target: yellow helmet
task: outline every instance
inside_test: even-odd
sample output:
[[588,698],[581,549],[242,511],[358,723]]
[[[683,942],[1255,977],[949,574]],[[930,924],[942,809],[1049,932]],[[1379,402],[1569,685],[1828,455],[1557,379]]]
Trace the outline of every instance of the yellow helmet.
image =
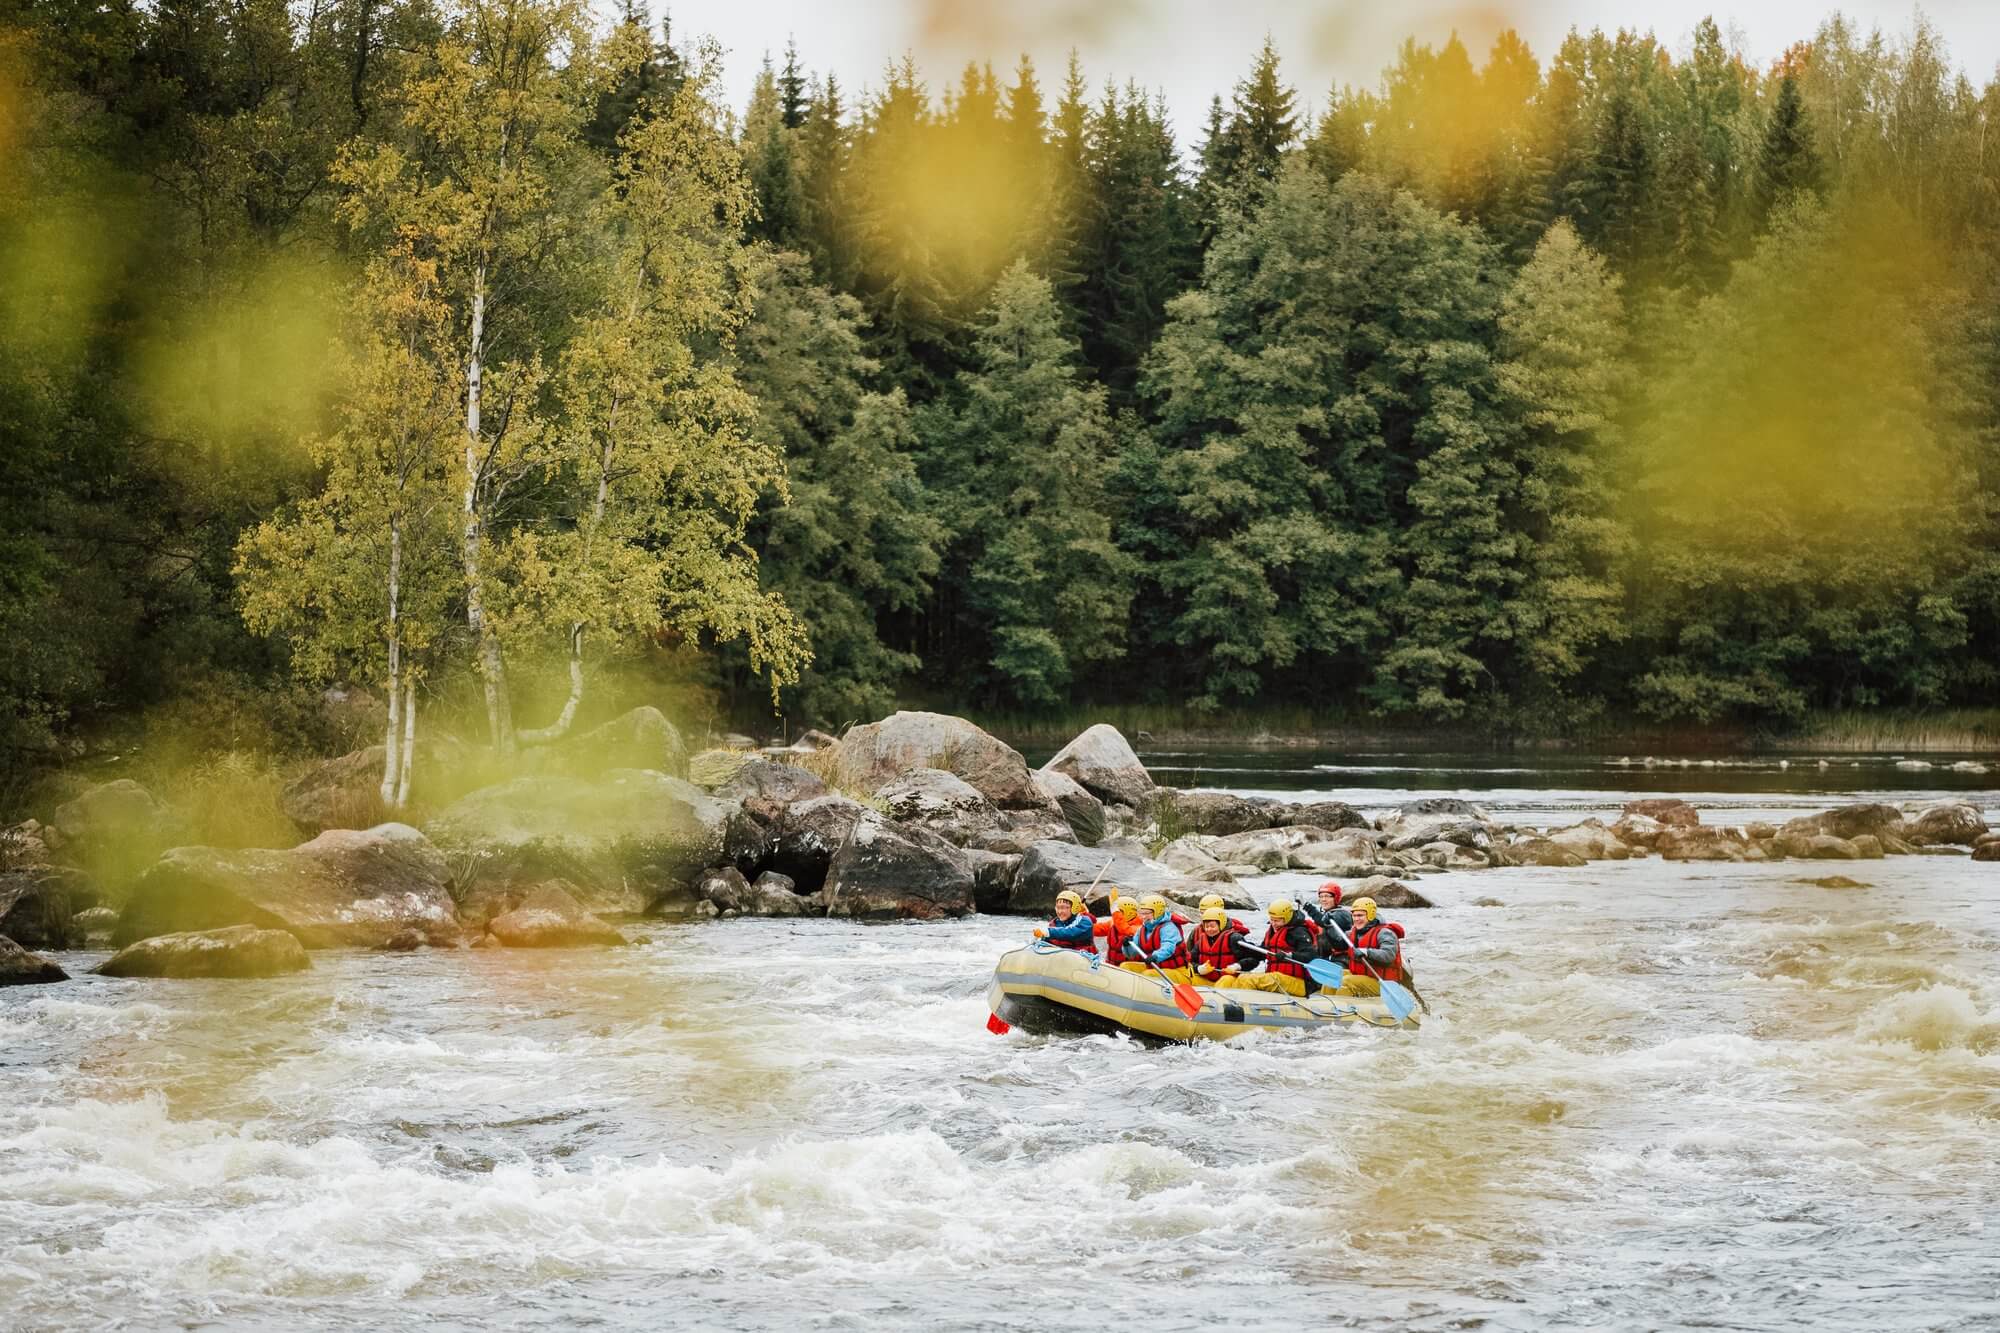
[[1204,923],[1211,922],[1221,924],[1227,924],[1227,912],[1222,906],[1211,906],[1203,910],[1201,918]]
[[1066,901],[1072,905],[1074,910],[1080,913],[1085,910],[1085,903],[1080,894],[1070,889],[1064,889],[1055,896],[1055,902],[1059,904]]
[[1377,916],[1377,905],[1371,897],[1361,897],[1350,904],[1350,908],[1357,922],[1366,923],[1373,922]]
[[1293,904],[1288,900],[1280,899],[1271,903],[1267,909],[1268,916],[1273,920],[1282,922],[1289,921],[1293,915]]
[[1139,901],[1142,908],[1149,916],[1160,916],[1165,914],[1168,909],[1168,901],[1163,895],[1156,893],[1144,895]]
[[1114,904],[1114,912],[1121,916],[1137,916],[1139,912],[1139,904],[1129,897],[1118,897]]
[[1201,898],[1198,905],[1205,913],[1211,909],[1221,909],[1225,907],[1224,900],[1220,894],[1210,893]]

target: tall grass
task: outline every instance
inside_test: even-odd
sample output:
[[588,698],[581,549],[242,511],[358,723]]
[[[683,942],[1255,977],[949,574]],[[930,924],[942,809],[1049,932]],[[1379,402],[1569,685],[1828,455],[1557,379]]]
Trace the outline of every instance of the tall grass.
[[1847,711],[1812,714],[1794,731],[1759,738],[1762,748],[1790,751],[1877,752],[1909,751],[1926,752],[1967,752],[2000,749],[2000,708],[1976,709]]

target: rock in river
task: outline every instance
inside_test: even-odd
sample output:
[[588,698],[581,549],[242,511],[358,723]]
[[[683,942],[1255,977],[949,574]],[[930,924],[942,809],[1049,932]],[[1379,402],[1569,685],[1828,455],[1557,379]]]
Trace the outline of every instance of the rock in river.
[[586,911],[615,914],[690,910],[694,904],[693,881],[704,868],[721,862],[732,804],[712,798],[690,783],[654,770],[612,770],[598,779],[527,777],[472,792],[430,819],[425,830],[454,863],[467,866],[466,917],[475,923],[516,905],[525,892],[552,879],[566,881]]
[[58,982],[69,979],[67,973],[54,961],[25,949],[11,939],[0,935],[0,987]]
[[1103,802],[1143,809],[1154,793],[1155,784],[1123,735],[1109,724],[1099,723],[1080,733],[1043,766],[1045,771],[1065,774]]
[[311,964],[299,940],[286,930],[241,925],[222,929],[154,935],[129,945],[95,970],[102,975],[118,977],[211,978],[253,978],[277,976],[306,969]]
[[1159,862],[1054,841],[1035,843],[1023,858],[1010,890],[1006,909],[1013,913],[1045,916],[1053,912],[1055,895],[1066,887],[1089,898],[1094,912],[1102,908],[1108,890],[1114,887],[1131,897],[1155,891],[1178,902],[1193,904],[1209,892],[1220,894],[1231,908],[1246,910],[1255,909],[1258,903],[1240,886],[1190,878]]
[[488,925],[488,931],[500,944],[513,948],[557,948],[616,945],[626,942],[617,930],[585,910],[563,884],[551,882],[530,890],[515,909],[495,917]]
[[825,892],[829,915],[873,919],[932,919],[967,915],[975,909],[975,878],[971,862],[959,848],[925,830],[893,824],[871,811],[858,822],[833,859],[827,873]]
[[181,847],[168,852],[141,876],[119,922],[113,941],[121,945],[155,935],[241,925],[288,931],[308,947],[379,946],[406,929],[416,929],[434,942],[447,942],[457,936],[457,920],[447,886],[446,858],[418,830],[393,822],[366,831],[331,830],[292,850]]
[[917,768],[938,768],[956,774],[1001,809],[1043,806],[1047,799],[1036,789],[1026,762],[1019,753],[967,720],[947,715],[917,711],[899,711],[888,719],[851,729],[842,739],[837,750],[839,782],[850,790],[873,792],[884,783]]

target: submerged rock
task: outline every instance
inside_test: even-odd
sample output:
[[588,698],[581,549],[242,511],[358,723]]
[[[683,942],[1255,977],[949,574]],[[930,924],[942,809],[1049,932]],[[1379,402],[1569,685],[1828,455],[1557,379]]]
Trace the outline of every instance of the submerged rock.
[[516,908],[493,918],[486,929],[501,945],[512,948],[558,948],[620,945],[626,942],[617,930],[584,909],[564,884],[554,882],[541,885],[527,893]]
[[24,948],[10,938],[0,935],[0,987],[58,982],[68,980],[68,974],[54,961]]
[[1115,727],[1099,722],[1076,736],[1044,765],[1044,771],[1064,774],[1103,801],[1142,809],[1151,798],[1156,786],[1126,739]]
[[241,925],[221,929],[153,935],[127,946],[95,970],[102,975],[117,977],[205,978],[264,978],[305,970],[311,964],[300,941],[288,931]]
[[120,919],[113,941],[122,944],[169,932],[198,932],[239,925],[287,931],[308,947],[377,946],[404,929],[416,929],[435,942],[449,942],[458,933],[445,856],[414,828],[393,822],[366,831],[330,830],[290,850],[181,847],[167,853],[142,875]]

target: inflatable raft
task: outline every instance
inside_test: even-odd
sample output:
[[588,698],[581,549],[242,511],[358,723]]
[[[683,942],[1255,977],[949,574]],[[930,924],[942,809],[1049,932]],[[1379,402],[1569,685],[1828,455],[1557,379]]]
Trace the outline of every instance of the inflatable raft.
[[[1316,994],[1302,999],[1256,990],[1195,986],[1204,1006],[1192,1019],[1175,1006],[1170,986],[1157,975],[1129,972],[1073,950],[1038,943],[1007,952],[999,961],[987,996],[992,1013],[1004,1022],[1036,1034],[1081,1034],[1125,1032],[1162,1041],[1229,1040],[1254,1030],[1347,1026],[1398,1027],[1399,1023],[1380,998]],[[1415,1015],[1399,1025],[1413,1030],[1419,1024]]]

